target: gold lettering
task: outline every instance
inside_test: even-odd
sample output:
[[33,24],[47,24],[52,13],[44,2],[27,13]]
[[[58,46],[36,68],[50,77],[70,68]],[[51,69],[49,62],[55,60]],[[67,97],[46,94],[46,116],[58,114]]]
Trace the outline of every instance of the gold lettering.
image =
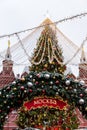
[[56,106],[57,102],[57,101],[53,99],[39,99],[35,101],[34,100],[34,105],[39,104],[55,104]]

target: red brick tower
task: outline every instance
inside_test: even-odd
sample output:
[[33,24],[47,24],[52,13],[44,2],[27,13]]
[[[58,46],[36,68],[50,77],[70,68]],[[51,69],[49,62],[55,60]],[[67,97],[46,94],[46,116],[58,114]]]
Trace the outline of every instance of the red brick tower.
[[80,60],[79,69],[79,79],[80,79],[84,81],[85,81],[86,86],[87,84],[87,61],[85,56],[84,47],[82,45],[82,51]]
[[15,76],[13,72],[13,61],[11,59],[12,57],[10,51],[10,41],[8,41],[8,46],[7,51],[5,56],[5,60],[3,60],[3,69],[0,74],[0,88],[1,88],[7,85],[15,80]]

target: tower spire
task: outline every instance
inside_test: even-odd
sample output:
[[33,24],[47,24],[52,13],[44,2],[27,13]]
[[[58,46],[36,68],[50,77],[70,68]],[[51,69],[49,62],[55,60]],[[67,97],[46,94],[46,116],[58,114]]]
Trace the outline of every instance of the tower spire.
[[86,62],[86,59],[84,49],[83,44],[81,50],[82,51],[81,54],[80,62],[82,63]]
[[8,40],[8,46],[7,51],[5,56],[5,60],[11,60],[11,56],[12,58],[10,51],[10,40]]

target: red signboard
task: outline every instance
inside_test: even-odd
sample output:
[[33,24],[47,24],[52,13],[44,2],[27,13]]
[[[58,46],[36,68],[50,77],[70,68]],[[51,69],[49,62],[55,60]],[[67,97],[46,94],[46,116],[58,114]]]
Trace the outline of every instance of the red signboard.
[[26,109],[27,107],[27,111],[28,110],[44,107],[57,108],[59,109],[62,110],[67,106],[67,103],[62,100],[58,99],[51,98],[43,97],[45,98],[39,97],[36,98],[30,101],[25,102],[24,105]]

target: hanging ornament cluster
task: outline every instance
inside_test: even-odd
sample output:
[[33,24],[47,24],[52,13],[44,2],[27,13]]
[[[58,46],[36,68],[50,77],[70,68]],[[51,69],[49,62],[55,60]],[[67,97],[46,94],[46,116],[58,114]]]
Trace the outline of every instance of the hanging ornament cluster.
[[63,75],[58,73],[52,73],[43,71],[43,72],[38,73],[34,72],[30,72],[26,77],[19,79],[0,90],[0,120],[1,124],[0,125],[0,129],[2,129],[5,118],[8,114],[8,113],[14,109],[17,109],[23,105],[23,101],[27,100],[31,100],[33,98],[37,96],[46,96],[50,97],[59,96],[63,98],[63,100],[67,100],[68,102],[68,104],[74,103],[76,107],[78,107],[86,119],[87,117],[87,89],[82,82],[77,81],[77,82],[71,78],[67,78]]

